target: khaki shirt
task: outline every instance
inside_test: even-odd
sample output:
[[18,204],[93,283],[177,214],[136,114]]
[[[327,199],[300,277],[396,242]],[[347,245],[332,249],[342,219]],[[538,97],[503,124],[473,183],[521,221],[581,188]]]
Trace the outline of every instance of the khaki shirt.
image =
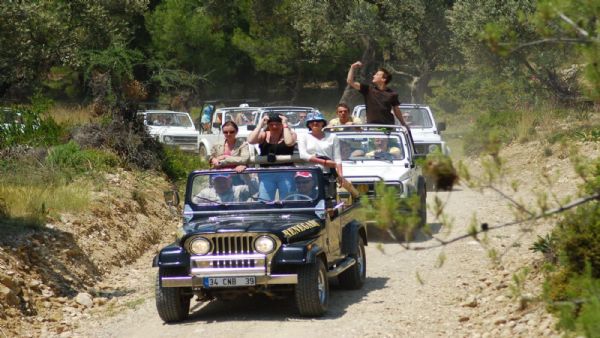
[[[247,165],[250,157],[249,148],[248,143],[240,139],[237,138],[230,156],[220,161],[220,165],[241,165],[239,164]],[[211,154],[209,160],[209,164],[212,159],[221,155],[224,153],[224,141],[223,143],[214,145],[211,150]]]

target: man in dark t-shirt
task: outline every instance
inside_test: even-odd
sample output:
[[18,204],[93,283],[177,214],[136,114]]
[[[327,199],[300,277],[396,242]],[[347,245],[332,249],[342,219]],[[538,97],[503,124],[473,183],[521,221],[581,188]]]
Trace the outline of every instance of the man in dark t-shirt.
[[356,82],[354,79],[354,70],[362,66],[362,62],[358,61],[351,65],[347,77],[347,83],[353,88],[359,91],[365,99],[367,124],[395,124],[394,114],[403,126],[408,127],[401,112],[399,107],[400,103],[396,92],[386,86],[391,80],[391,74],[383,68],[379,68],[372,78],[372,85]]

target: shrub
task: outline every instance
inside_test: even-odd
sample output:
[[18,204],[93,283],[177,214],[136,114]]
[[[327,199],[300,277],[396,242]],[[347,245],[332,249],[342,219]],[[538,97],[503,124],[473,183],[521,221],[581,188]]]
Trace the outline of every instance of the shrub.
[[120,162],[114,154],[97,149],[82,150],[80,146],[75,141],[70,141],[69,143],[53,147],[46,158],[46,164],[64,171],[71,171],[75,173],[81,173],[93,170],[106,170],[117,165]]
[[8,109],[11,113],[19,117],[12,121],[10,121],[6,127],[0,129],[0,149],[19,145],[40,146],[48,146],[58,144],[66,137],[67,133],[66,129],[58,124],[50,117],[43,117],[39,111],[33,108],[22,106],[16,106]]
[[166,175],[174,182],[182,181],[186,180],[188,174],[193,170],[207,168],[209,164],[203,160],[198,156],[183,152],[176,148],[166,147],[164,149],[164,157],[162,163],[162,168]]

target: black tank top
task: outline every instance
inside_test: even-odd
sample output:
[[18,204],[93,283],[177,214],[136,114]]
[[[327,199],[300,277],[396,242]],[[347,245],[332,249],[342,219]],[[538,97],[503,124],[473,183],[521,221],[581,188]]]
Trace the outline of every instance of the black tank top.
[[[284,142],[273,144],[266,142],[259,144],[260,156],[266,156],[270,153],[276,155],[293,155],[294,151],[294,146],[287,146]],[[266,164],[262,164],[261,167],[282,166],[292,166],[295,164],[292,162],[288,163]]]

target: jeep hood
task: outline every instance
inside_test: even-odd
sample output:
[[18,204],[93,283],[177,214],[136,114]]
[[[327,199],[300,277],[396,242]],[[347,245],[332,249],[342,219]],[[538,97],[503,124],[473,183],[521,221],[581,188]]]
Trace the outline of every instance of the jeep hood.
[[403,180],[410,177],[410,168],[405,168],[406,161],[397,161],[393,164],[385,161],[378,161],[368,160],[370,161],[344,162],[343,165],[343,169],[344,177],[348,179],[351,182],[365,182],[376,181],[378,180],[377,176],[386,181],[394,181]]
[[162,126],[150,126],[148,130],[149,134],[152,135],[195,135],[199,132],[193,127],[184,127]]
[[415,143],[441,143],[441,137],[439,134],[435,133],[435,129],[431,128],[410,128],[413,139]]
[[320,224],[321,221],[315,215],[303,214],[278,214],[268,215],[262,214],[258,215],[254,214],[241,214],[237,215],[222,215],[199,219],[192,220],[189,224],[184,225],[183,230],[187,233],[214,233],[237,232],[263,232],[276,233],[281,236],[284,230],[312,221]]

